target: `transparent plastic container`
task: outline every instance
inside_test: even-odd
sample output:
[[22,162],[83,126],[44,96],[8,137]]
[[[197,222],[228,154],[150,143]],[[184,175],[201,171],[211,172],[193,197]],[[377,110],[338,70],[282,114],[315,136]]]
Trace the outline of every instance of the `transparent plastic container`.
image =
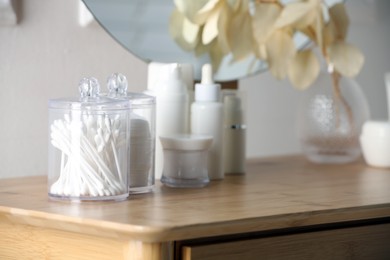
[[154,170],[155,144],[155,120],[156,106],[155,97],[140,93],[135,93],[127,92],[128,83],[126,77],[118,72],[109,77],[108,84],[109,93],[107,94],[109,97],[128,101],[131,107],[130,120],[130,142],[129,169],[128,173],[129,183],[129,191],[131,194],[152,192],[155,182]]
[[173,135],[169,136],[159,136],[163,147],[164,159],[164,164],[161,182],[170,187],[187,188],[191,188],[204,187],[209,183],[208,166],[209,149],[211,146],[213,140],[213,136],[201,135]]
[[129,194],[128,187],[128,174],[129,140],[130,135],[129,124],[130,107],[128,102],[113,99],[99,96],[99,86],[96,79],[90,78],[81,80],[79,87],[81,98],[61,99],[49,100],[49,143],[48,174],[48,193],[50,198],[77,201],[114,200],[122,200],[127,198]]
[[305,92],[301,101],[297,119],[297,130],[303,151],[308,160],[315,163],[332,164],[337,164],[348,163],[357,160],[361,155],[361,150],[359,142],[359,138],[363,123],[369,119],[370,115],[369,107],[365,97],[360,87],[356,81],[344,77],[338,78],[332,78],[331,74],[322,72],[312,87]]

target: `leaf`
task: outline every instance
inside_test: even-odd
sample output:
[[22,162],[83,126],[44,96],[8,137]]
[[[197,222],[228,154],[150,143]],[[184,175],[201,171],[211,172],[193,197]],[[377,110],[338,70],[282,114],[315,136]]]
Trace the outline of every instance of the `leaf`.
[[202,37],[202,43],[204,44],[208,44],[218,36],[218,23],[220,12],[220,10],[218,9],[212,12],[208,18],[203,30]]
[[364,56],[362,52],[357,48],[351,44],[339,41],[334,43],[328,47],[328,52],[330,61],[334,66],[337,71],[342,75],[348,77],[355,77],[360,71],[364,63]]
[[281,7],[276,4],[268,3],[259,3],[255,5],[255,12],[252,20],[252,24],[254,37],[258,44],[264,43],[271,33],[273,29],[273,27],[281,12]]
[[300,29],[302,29],[308,26],[314,22],[318,14],[317,10],[314,7],[313,9],[307,12],[302,18],[297,20],[296,22],[292,24],[292,26],[299,30]]
[[267,60],[267,51],[266,46],[265,44],[262,44],[258,45],[255,49],[255,54],[257,58],[263,60]]
[[226,54],[230,52],[230,49],[228,37],[228,32],[230,29],[230,18],[232,14],[232,11],[229,5],[225,2],[223,2],[222,6],[221,4],[218,22],[218,44],[219,44],[222,51]]
[[247,3],[246,1],[242,1],[240,11],[234,15],[231,21],[230,28],[229,28],[227,37],[230,49],[233,55],[233,60],[237,61],[241,60],[252,54],[253,47],[252,28],[251,17],[249,13]]
[[174,0],[174,2],[178,10],[183,13],[185,17],[191,21],[191,22],[199,25],[203,25],[206,21],[210,13],[213,11],[217,4],[220,0]]
[[239,11],[238,10],[239,8],[242,0],[228,0],[224,2],[227,2],[230,7],[231,7],[233,12]]
[[[211,48],[211,43],[206,45],[202,43],[202,42],[200,39],[194,50],[196,56],[198,57],[203,55],[209,52]],[[204,30],[204,27],[201,27],[200,30],[201,30],[200,35],[204,34],[203,33],[202,30]]]
[[345,40],[345,39],[347,35],[349,24],[349,20],[345,7],[343,3],[339,3],[334,5],[329,9],[329,14],[330,18],[333,22],[332,26],[334,26],[335,33],[335,38],[339,40]]
[[185,41],[192,46],[197,43],[198,39],[199,29],[199,25],[195,24],[194,25],[191,21],[184,17],[183,22],[182,34]]
[[271,73],[278,79],[284,79],[287,73],[287,68],[290,61],[295,54],[296,50],[293,39],[291,34],[284,30],[278,30],[271,34],[271,35],[266,43],[267,59]]
[[304,50],[306,51],[301,51],[297,53],[291,61],[288,68],[288,76],[293,86],[300,90],[307,89],[315,80],[317,78],[320,71],[320,65],[317,58],[314,53],[310,50]]
[[333,21],[330,17],[330,19],[324,27],[323,30],[323,44],[324,46],[328,46],[332,44],[335,40],[336,38],[336,34],[334,26],[335,26]]
[[316,42],[320,50],[324,49],[323,48],[323,33],[324,23],[322,11],[320,8],[317,11],[318,15],[315,18],[315,28],[314,26],[316,38]]
[[[324,20],[322,12],[321,6],[316,6],[318,7],[314,10],[316,14],[314,17],[314,19],[311,24],[303,28],[299,28],[299,31],[306,35],[309,39],[315,43],[322,51],[322,49],[324,45]],[[327,35],[327,39],[330,39]]]
[[187,51],[191,51],[195,48],[198,41],[194,41],[190,43],[185,40],[183,36],[183,28],[184,20],[186,19],[182,13],[179,10],[175,9],[170,17],[169,30],[171,36],[174,40],[182,49]]
[[293,2],[293,3],[286,4],[281,13],[275,24],[275,28],[281,28],[286,26],[291,25],[297,22],[301,19],[308,15],[313,8],[314,5],[310,2]]
[[215,73],[217,72],[224,57],[224,54],[218,44],[217,40],[215,39],[210,45],[210,49],[209,53],[213,70]]
[[299,31],[306,35],[311,41],[316,42],[316,32],[314,28],[314,25],[311,25],[301,29]]
[[198,11],[198,15],[205,14],[203,13],[208,13],[214,10],[218,3],[220,3],[220,0],[209,0],[202,8],[202,9]]

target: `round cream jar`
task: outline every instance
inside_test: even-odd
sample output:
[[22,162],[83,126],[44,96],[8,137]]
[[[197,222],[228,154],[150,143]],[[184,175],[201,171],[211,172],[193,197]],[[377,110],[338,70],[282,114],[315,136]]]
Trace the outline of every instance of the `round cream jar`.
[[363,153],[366,163],[372,166],[379,167],[390,167],[390,121],[367,121],[363,126],[362,133],[360,137],[360,142]]
[[160,140],[162,144],[164,155],[164,164],[161,182],[170,187],[194,188],[206,186],[209,182],[208,161],[209,153],[209,149],[213,141],[213,137],[205,135],[172,135],[170,136],[160,136]]

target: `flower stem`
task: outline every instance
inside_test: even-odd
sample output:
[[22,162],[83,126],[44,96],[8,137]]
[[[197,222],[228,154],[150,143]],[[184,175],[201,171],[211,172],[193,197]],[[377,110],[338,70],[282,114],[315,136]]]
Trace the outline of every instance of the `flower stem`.
[[[340,88],[340,75],[337,71],[333,71],[331,74],[332,79],[333,93],[335,100],[339,100],[344,108],[347,114],[348,121],[350,128],[352,136],[353,135],[355,130],[353,126],[354,122],[353,113],[351,108],[347,101],[342,94]],[[340,127],[340,110],[338,106],[336,104],[336,128]]]

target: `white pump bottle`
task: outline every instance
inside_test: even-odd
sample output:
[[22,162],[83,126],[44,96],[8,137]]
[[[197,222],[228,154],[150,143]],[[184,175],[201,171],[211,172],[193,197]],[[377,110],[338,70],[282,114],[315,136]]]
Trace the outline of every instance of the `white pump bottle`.
[[167,78],[161,80],[161,86],[156,91],[156,139],[155,178],[160,179],[162,174],[163,166],[163,150],[159,138],[159,136],[179,134],[184,134],[188,133],[188,118],[189,100],[187,88],[182,76],[181,67],[179,64],[170,64],[166,66],[165,77]]
[[213,83],[212,74],[212,68],[210,64],[205,64],[202,68],[202,78],[201,83],[195,85],[195,101],[191,107],[191,132],[194,134],[213,135],[213,142],[209,151],[208,170],[210,180],[218,180],[224,178],[223,159],[223,105],[220,100],[221,85]]

